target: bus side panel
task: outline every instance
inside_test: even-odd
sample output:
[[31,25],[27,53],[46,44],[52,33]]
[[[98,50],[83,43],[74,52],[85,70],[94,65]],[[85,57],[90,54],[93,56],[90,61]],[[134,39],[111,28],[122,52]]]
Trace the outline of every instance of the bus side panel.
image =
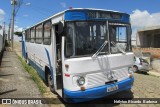
[[[38,44],[34,43],[26,42],[26,52],[28,56],[29,62],[34,68],[36,68],[37,71],[41,77],[45,80],[45,66],[49,66],[48,58],[45,50],[46,48],[49,52],[50,54],[51,52],[51,46],[53,45],[48,45]],[[52,54],[51,53],[50,58],[52,58]]]

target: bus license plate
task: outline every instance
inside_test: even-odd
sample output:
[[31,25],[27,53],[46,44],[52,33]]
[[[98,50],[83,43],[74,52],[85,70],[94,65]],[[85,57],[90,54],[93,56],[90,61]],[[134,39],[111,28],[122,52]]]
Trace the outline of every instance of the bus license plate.
[[115,85],[107,88],[107,92],[109,92],[113,91],[118,90],[118,85]]

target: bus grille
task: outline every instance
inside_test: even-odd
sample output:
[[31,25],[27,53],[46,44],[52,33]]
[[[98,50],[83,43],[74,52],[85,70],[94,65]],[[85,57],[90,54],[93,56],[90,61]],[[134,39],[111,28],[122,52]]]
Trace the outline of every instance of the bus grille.
[[[101,72],[99,73],[90,74],[86,75],[87,81],[87,85],[91,86],[94,85],[104,85],[105,83],[110,81],[107,76],[106,74],[110,72]],[[114,79],[117,79],[119,81],[123,80],[127,78],[128,78],[128,68],[122,68],[120,69],[112,70],[114,75]]]

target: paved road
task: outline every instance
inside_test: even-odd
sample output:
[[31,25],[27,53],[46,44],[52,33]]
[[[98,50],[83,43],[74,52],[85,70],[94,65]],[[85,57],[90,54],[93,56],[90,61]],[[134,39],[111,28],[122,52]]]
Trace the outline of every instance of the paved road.
[[[0,70],[0,98],[42,98],[42,97],[36,85],[33,80],[32,80],[30,76],[24,69],[21,64],[21,63],[18,58],[15,52],[5,51],[4,54],[1,65]],[[34,105],[37,107],[40,105]],[[13,105],[12,107],[14,107]]]
[[152,76],[153,75],[141,74],[135,73],[135,81],[133,89],[134,94],[135,98],[160,98],[160,77]]

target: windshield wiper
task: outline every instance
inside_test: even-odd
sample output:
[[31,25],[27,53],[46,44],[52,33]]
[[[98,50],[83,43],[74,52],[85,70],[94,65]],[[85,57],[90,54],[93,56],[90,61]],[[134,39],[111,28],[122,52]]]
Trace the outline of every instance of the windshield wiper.
[[119,46],[112,41],[111,40],[111,44],[113,44],[116,48],[117,46],[118,50],[124,54],[126,54],[126,52]]
[[108,42],[107,40],[105,41],[104,42],[95,54],[94,53],[92,57],[97,57],[99,54],[101,52]]

